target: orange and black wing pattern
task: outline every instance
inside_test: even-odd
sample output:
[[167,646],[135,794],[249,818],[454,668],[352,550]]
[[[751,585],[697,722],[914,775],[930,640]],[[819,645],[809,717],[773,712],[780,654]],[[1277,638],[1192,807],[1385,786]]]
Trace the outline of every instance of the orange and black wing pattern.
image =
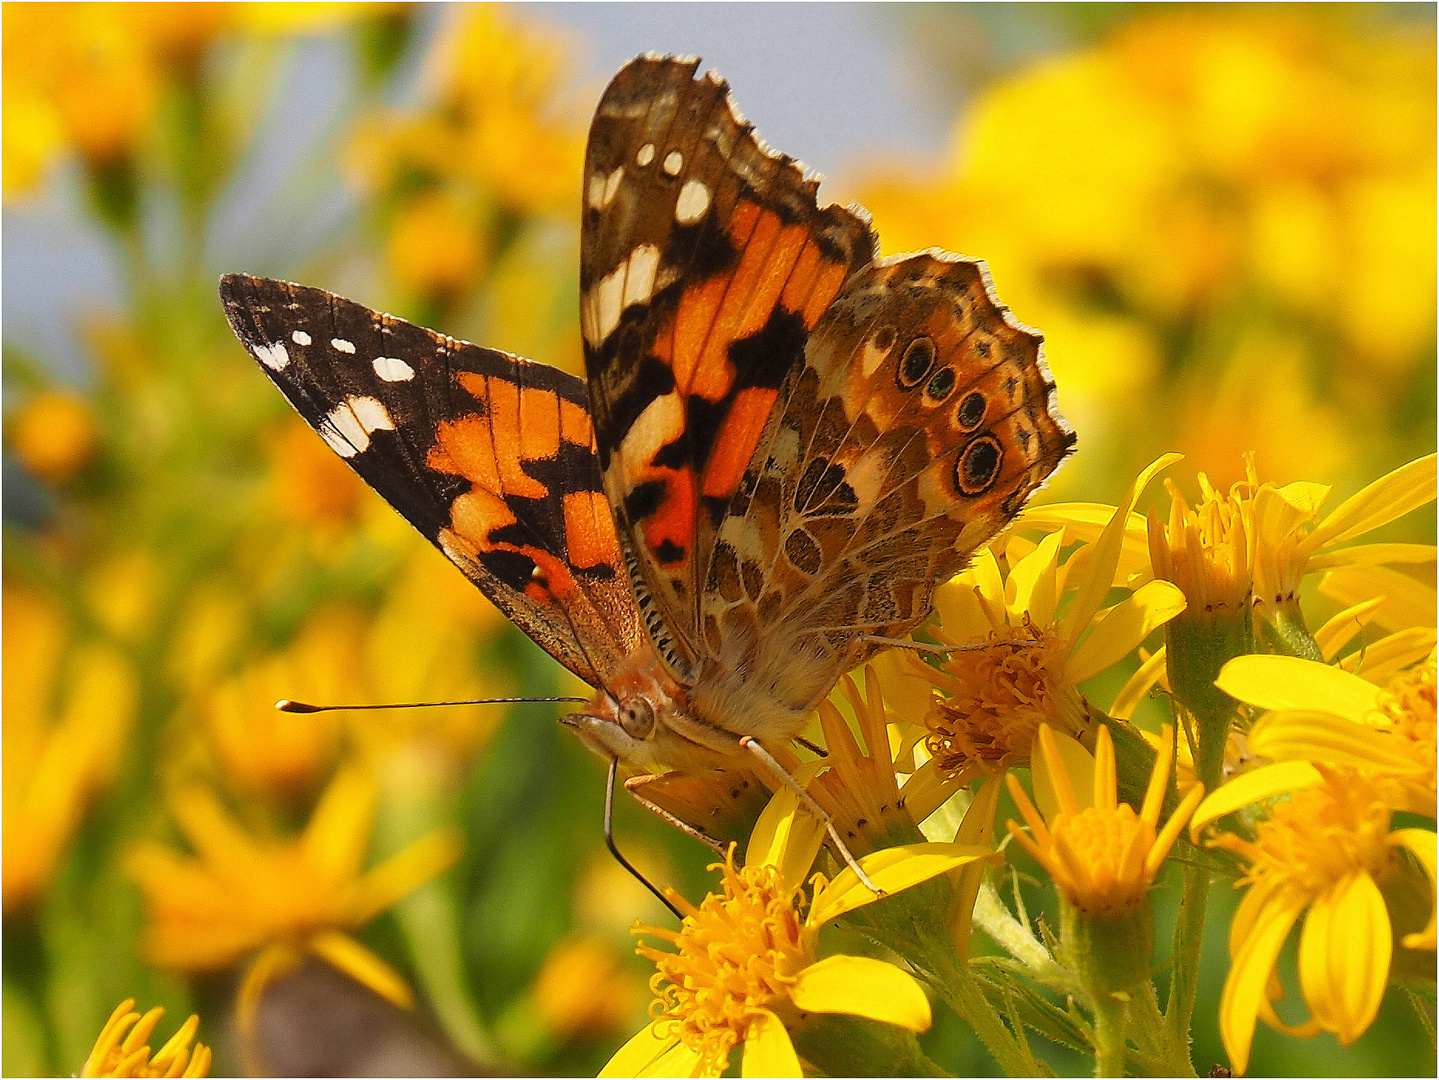
[[661,657],[681,680],[691,676],[704,649],[700,636],[701,596],[717,526],[724,519],[785,386],[802,366],[807,340],[848,279],[875,257],[875,240],[865,219],[846,208],[816,206],[817,179],[808,178],[792,159],[769,151],[732,107],[726,83],[711,74],[695,79],[697,61],[641,56],[622,69],[605,91],[591,128],[584,174],[581,262],[581,325],[600,464],[644,622]]
[[226,275],[220,286],[228,319],[238,337],[299,413],[360,476],[453,561],[517,626],[580,678],[598,686],[643,639],[604,491],[582,381],[555,369],[438,334],[318,289],[243,275]]

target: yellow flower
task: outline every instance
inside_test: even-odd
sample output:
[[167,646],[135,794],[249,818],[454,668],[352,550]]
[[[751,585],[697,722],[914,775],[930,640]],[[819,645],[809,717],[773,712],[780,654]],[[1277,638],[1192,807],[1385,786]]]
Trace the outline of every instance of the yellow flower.
[[863,696],[853,678],[846,675],[834,695],[848,702],[861,736],[863,749],[832,699],[820,704],[819,716],[827,754],[824,770],[806,789],[831,816],[840,834],[855,854],[863,854],[880,847],[917,841],[922,837],[917,825],[954,793],[954,786],[946,784],[934,769],[910,774],[902,788],[896,772],[897,726],[891,726],[877,665],[869,665],[864,671],[866,692]]
[[[926,721],[932,732],[925,742],[938,770],[958,780],[1027,762],[1035,733],[1044,722],[1069,736],[1089,731],[1088,709],[1079,684],[1121,660],[1141,643],[1148,634],[1184,609],[1184,595],[1170,582],[1147,580],[1116,605],[1102,607],[1112,586],[1125,584],[1128,574],[1120,574],[1132,503],[1156,472],[1178,459],[1167,454],[1143,471],[1094,539],[1060,564],[1059,557],[1067,532],[1052,532],[1003,573],[990,548],[977,553],[972,565],[936,593],[941,641],[958,647],[931,676],[940,696]],[[1079,505],[1068,517],[1083,530],[1092,528],[1095,508]],[[1046,520],[1066,524],[1066,512],[1052,507]],[[1069,602],[1062,615],[1059,610],[1067,592]],[[1010,553],[1024,548],[1012,539]]]
[[1155,509],[1149,512],[1148,533],[1152,567],[1156,577],[1178,584],[1187,599],[1185,618],[1210,622],[1217,618],[1236,618],[1247,613],[1252,594],[1249,540],[1245,517],[1234,499],[1227,499],[1212,487],[1203,472],[1199,474],[1201,501],[1196,509],[1191,509],[1174,483],[1167,479],[1165,485],[1171,499],[1169,522],[1163,525]]
[[199,1017],[193,1014],[153,1057],[147,1041],[165,1012],[163,1008],[152,1008],[143,1017],[134,1011],[135,999],[127,999],[116,1008],[105,1025],[79,1075],[84,1078],[97,1077],[204,1077],[208,1075],[212,1057],[211,1049],[198,1042],[191,1049],[190,1042],[198,1031]]
[[454,192],[429,191],[420,195],[398,210],[390,224],[387,251],[391,271],[399,285],[424,297],[452,298],[463,293],[477,281],[488,259],[482,241],[488,241],[488,222]]
[[1433,816],[1435,811],[1435,661],[1432,653],[1425,662],[1394,677],[1385,689],[1339,668],[1294,657],[1262,655],[1239,657],[1226,664],[1216,684],[1226,693],[1259,709],[1267,710],[1250,731],[1247,744],[1253,754],[1279,762],[1313,762],[1362,769],[1371,775],[1390,778],[1393,789],[1389,796],[1394,808]]
[[[849,1013],[923,1032],[929,1027],[932,1013],[923,991],[910,975],[881,960],[843,955],[818,958],[816,947],[820,925],[879,899],[849,868],[828,883],[818,874],[807,915],[802,915],[801,883],[823,839],[823,830],[789,791],[780,791],[767,808],[751,838],[745,866],[736,868],[732,853],[721,865],[723,894],[712,894],[696,909],[671,889],[668,895],[686,914],[679,932],[642,927],[641,931],[672,943],[672,952],[641,944],[640,953],[656,961],[654,1021],[618,1050],[600,1076],[719,1076],[726,1070],[733,1046],[743,1044],[743,1073],[747,1076],[801,1076],[801,1067],[787,1029],[805,1013]],[[989,850],[950,844],[919,844],[873,852],[860,863],[878,888],[890,894],[990,855]]]
[[1247,463],[1248,483],[1240,499],[1248,513],[1254,595],[1257,614],[1271,621],[1287,611],[1296,613],[1299,584],[1307,573],[1344,567],[1392,563],[1434,563],[1434,545],[1398,544],[1366,544],[1340,548],[1341,544],[1372,531],[1435,499],[1436,456],[1431,454],[1398,467],[1350,497],[1321,519],[1320,510],[1331,489],[1316,483],[1292,483],[1282,487],[1258,482],[1252,460]]
[[439,183],[470,194],[475,206],[497,203],[504,209],[521,213],[554,211],[571,199],[573,178],[580,173],[583,150],[579,124],[554,118],[553,88],[558,84],[562,53],[557,45],[514,24],[497,9],[479,5],[465,9],[428,61],[427,84],[432,101],[415,116],[377,115],[357,133],[350,152],[351,172],[365,192],[412,191],[415,179]]
[[378,798],[373,779],[357,766],[340,769],[317,805],[305,830],[293,839],[252,836],[227,814],[213,794],[198,786],[183,787],[170,799],[174,818],[197,855],[191,858],[155,842],[141,842],[128,853],[128,868],[145,897],[149,918],[142,945],[149,960],[160,966],[194,972],[217,971],[255,952],[240,990],[238,1010],[243,1027],[252,1024],[260,995],[269,981],[294,968],[308,952],[322,958],[397,1005],[408,1008],[413,998],[401,975],[343,931],[363,924],[445,869],[459,856],[459,837],[448,831],[435,831],[367,871],[362,872]]
[[67,392],[47,391],[35,395],[27,401],[10,423],[12,446],[23,464],[37,476],[50,481],[63,482],[76,474],[93,458],[97,443],[96,423],[92,410],[83,398]]
[[116,649],[97,643],[73,644],[58,603],[8,580],[4,584],[3,616],[4,620],[3,745],[3,901],[6,912],[33,901],[42,890],[81,819],[89,798],[113,776],[138,702],[138,687],[133,668]]
[[551,1033],[563,1039],[580,1038],[610,1031],[628,1023],[638,1011],[643,1001],[643,985],[637,977],[623,966],[623,960],[613,947],[594,937],[570,937],[560,941],[550,951],[535,978],[529,995],[535,1009]]
[[[1192,787],[1161,831],[1157,825],[1172,762],[1172,728],[1164,731],[1142,807],[1137,815],[1129,804],[1118,802],[1113,742],[1107,726],[1099,728],[1091,777],[1085,778],[1074,766],[1089,756],[1076,742],[1063,751],[1055,733],[1047,724],[1039,729],[1039,748],[1032,767],[1036,794],[1042,789],[1051,792],[1055,810],[1041,817],[1013,774],[1006,776],[1009,789],[1033,837],[1012,820],[1006,824],[1010,832],[1050,874],[1063,897],[1079,910],[1095,915],[1117,914],[1133,908],[1146,898],[1155,876],[1176,839],[1203,796],[1202,784]],[[1076,792],[1076,783],[1087,779],[1082,796]]]
[[270,448],[270,495],[282,517],[305,525],[336,528],[353,526],[359,515],[366,488],[358,476],[314,434],[304,422],[295,417],[287,420],[274,436]]
[[210,1049],[198,1041],[191,1049],[190,1044],[198,1030],[199,1018],[193,1014],[153,1057],[147,1041],[164,1013],[164,1008],[155,1007],[142,1016],[134,1011],[135,999],[127,999],[116,1008],[105,1025],[80,1073],[82,1077],[204,1077],[208,1075],[212,1057]]
[[[1226,832],[1209,838],[1206,843],[1235,852],[1248,864],[1237,886],[1247,888],[1228,933],[1231,965],[1220,1000],[1219,1029],[1235,1073],[1246,1071],[1255,1023],[1259,1018],[1278,1030],[1304,1038],[1329,1030],[1345,1045],[1352,1044],[1372,1023],[1383,996],[1392,958],[1392,924],[1380,886],[1399,870],[1398,850],[1410,851],[1433,885],[1436,859],[1435,832],[1418,827],[1391,831],[1393,783],[1353,770],[1293,761],[1254,770],[1222,786],[1199,806],[1190,825],[1194,836],[1224,816],[1250,806],[1269,804],[1249,840]],[[1313,1016],[1306,1023],[1291,1027],[1280,1020],[1271,1003],[1283,994],[1274,970],[1281,949],[1299,916],[1305,915],[1299,946],[1299,984]],[[1432,909],[1426,929],[1405,935],[1401,944],[1410,949],[1433,949],[1435,935]]]

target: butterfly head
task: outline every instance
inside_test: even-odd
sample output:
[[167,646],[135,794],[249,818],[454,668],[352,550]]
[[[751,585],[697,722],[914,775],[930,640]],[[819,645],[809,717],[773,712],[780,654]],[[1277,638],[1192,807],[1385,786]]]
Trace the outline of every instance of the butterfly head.
[[625,665],[590,702],[585,710],[562,718],[592,750],[606,759],[617,758],[627,765],[655,773],[675,770],[690,771],[714,764],[729,747],[709,746],[691,736],[705,734],[694,730],[697,722],[689,715],[687,691],[652,657]]

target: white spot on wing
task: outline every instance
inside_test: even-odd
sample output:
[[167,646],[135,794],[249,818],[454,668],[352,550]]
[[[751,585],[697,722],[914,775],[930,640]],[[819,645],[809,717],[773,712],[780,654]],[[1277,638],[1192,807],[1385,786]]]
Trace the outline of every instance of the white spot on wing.
[[325,441],[342,457],[349,458],[367,449],[370,442],[370,434],[378,430],[394,430],[394,422],[383,403],[376,398],[365,396],[351,396],[325,416],[318,429]]
[[289,356],[286,348],[283,343],[277,342],[269,346],[257,344],[253,346],[254,355],[267,367],[276,371],[282,371],[289,363]]
[[312,338],[306,331],[296,329],[291,335],[292,340],[298,345],[303,346],[308,346],[312,343]]
[[664,171],[671,176],[677,176],[683,166],[683,155],[677,150],[670,152],[665,158],[662,164]]
[[593,209],[602,209],[606,207],[613,201],[623,177],[623,167],[616,169],[607,176],[597,173],[590,177],[587,192],[587,205]]
[[377,376],[381,379],[388,382],[401,382],[411,380],[415,374],[413,367],[402,359],[394,357],[383,357],[378,357],[373,361],[372,366]]
[[646,166],[653,161],[655,154],[655,147],[653,143],[646,143],[639,149],[636,159],[638,165],[642,167]]
[[332,347],[338,351],[350,354],[354,354],[356,350],[355,345],[351,342],[347,340],[339,338],[333,338],[330,343]]
[[709,188],[699,180],[691,179],[682,187],[675,209],[675,218],[681,224],[690,224],[700,219],[708,209],[711,199]]
[[624,310],[631,305],[647,302],[653,294],[660,253],[657,245],[645,244],[634,249],[626,261],[592,287],[586,295],[581,310],[582,333],[592,348],[597,348],[616,328]]
[[624,308],[632,304],[648,302],[652,295],[660,254],[658,247],[651,244],[638,246],[632,253],[628,261],[629,272],[625,280],[624,299]]

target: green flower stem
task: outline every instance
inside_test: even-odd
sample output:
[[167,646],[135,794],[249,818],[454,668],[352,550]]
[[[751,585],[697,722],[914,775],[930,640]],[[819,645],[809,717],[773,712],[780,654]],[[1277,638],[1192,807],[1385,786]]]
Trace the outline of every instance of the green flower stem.
[[1176,1055],[1182,1051],[1185,1064],[1192,1070],[1189,1054],[1190,1032],[1197,990],[1210,877],[1210,872],[1205,866],[1187,861],[1184,865],[1182,897],[1174,931],[1172,951],[1172,978],[1164,1023],[1167,1035]]
[[1172,1032],[1165,1018],[1160,1012],[1156,992],[1151,981],[1135,995],[1131,1003],[1131,1030],[1143,1056],[1149,1061],[1148,1071],[1154,1075],[1185,1077],[1196,1077],[1190,1056],[1188,1030]]
[[944,1002],[963,1020],[968,1023],[1008,1076],[1042,1076],[1040,1067],[1033,1057],[1022,1032],[1011,1031],[989,1001],[980,982],[965,962],[961,961],[949,946],[939,945],[923,952],[917,959],[916,968]]
[[1128,1022],[1129,1004],[1127,997],[1115,994],[1097,995],[1091,1003],[1094,1011],[1095,1061],[1095,1075],[1099,1077],[1122,1077],[1125,1073],[1126,1038]]

